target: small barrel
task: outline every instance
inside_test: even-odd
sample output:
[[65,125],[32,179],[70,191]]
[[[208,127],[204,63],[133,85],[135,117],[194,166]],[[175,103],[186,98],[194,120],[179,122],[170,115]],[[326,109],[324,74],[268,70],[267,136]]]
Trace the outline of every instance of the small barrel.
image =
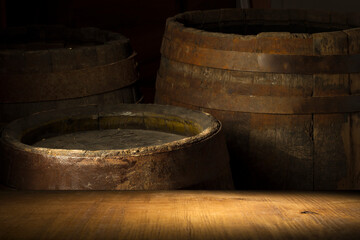
[[140,97],[137,91],[136,84],[138,76],[135,66],[134,53],[127,38],[120,34],[93,28],[72,29],[61,26],[31,26],[9,28],[0,32],[0,123],[5,123],[32,113],[51,109],[72,107],[76,105],[131,103],[138,102]]
[[1,162],[0,166],[2,182],[8,186],[19,189],[48,190],[155,190],[178,189],[233,189],[233,184],[229,164],[229,158],[224,137],[221,133],[221,123],[210,115],[205,113],[172,106],[152,105],[121,104],[114,106],[90,106],[61,110],[54,110],[35,114],[12,122],[5,127],[2,134],[1,147]]
[[156,94],[156,103],[177,105],[209,112],[223,123],[229,149],[232,169],[236,187],[243,189],[360,189],[360,27],[360,15],[298,10],[223,9],[219,10],[187,12],[168,19],[161,49],[162,59],[157,79]]

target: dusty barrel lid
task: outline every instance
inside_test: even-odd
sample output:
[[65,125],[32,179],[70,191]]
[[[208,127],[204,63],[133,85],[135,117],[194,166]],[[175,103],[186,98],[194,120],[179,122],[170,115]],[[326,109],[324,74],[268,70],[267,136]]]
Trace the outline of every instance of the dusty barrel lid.
[[1,144],[2,150],[1,170],[4,184],[21,189],[92,189],[97,190],[114,189],[160,189],[203,188],[228,189],[232,187],[231,175],[229,171],[228,154],[223,137],[219,134],[221,129],[221,123],[209,114],[177,107],[157,105],[125,105],[100,107],[96,106],[87,106],[64,110],[42,112],[14,121],[6,126],[3,131]]

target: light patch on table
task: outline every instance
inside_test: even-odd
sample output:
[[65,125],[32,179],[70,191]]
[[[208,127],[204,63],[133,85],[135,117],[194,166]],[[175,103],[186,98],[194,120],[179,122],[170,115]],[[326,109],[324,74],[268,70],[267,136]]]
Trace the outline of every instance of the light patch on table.
[[111,129],[107,130],[98,130],[77,132],[44,139],[32,145],[38,147],[62,149],[70,149],[93,150],[123,149],[158,145],[182,139],[184,136],[171,133],[167,133],[158,131],[137,129]]

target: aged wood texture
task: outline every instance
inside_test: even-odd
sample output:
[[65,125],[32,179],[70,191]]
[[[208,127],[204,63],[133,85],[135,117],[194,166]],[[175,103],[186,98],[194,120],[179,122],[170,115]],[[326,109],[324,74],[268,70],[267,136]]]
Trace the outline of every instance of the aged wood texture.
[[[150,105],[129,105],[124,104],[112,106],[90,106],[79,108],[38,113],[25,118],[14,121],[5,127],[2,134],[0,165],[2,182],[7,185],[19,189],[48,190],[143,190],[188,189],[232,189],[233,185],[229,165],[229,159],[224,138],[222,134],[220,122],[208,114],[172,106]],[[84,131],[109,130],[112,129],[133,129],[159,131],[182,135],[181,139],[160,144],[142,145],[133,144],[132,147],[104,148],[93,149],[83,148],[46,148],[38,147],[35,143],[44,139],[71,133]],[[100,139],[88,139],[92,144],[101,141]],[[154,133],[153,142],[158,140]]]
[[37,102],[19,103],[0,103],[1,122],[7,123],[15,119],[29,115],[33,113],[40,112],[52,109],[63,109],[70,108],[76,106],[80,106],[96,104],[101,105],[113,105],[127,103],[137,103],[141,101],[142,97],[136,85],[130,85],[130,86],[119,89],[112,91],[85,97],[66,99],[62,100],[46,101]]
[[157,80],[156,95],[156,102],[177,105],[207,111],[222,121],[230,152],[232,169],[236,187],[246,189],[360,189],[359,127],[358,120],[360,107],[359,82],[359,54],[360,26],[353,15],[301,10],[258,10],[221,9],[223,10],[201,11],[184,13],[168,19],[161,50],[162,58]]
[[[136,54],[132,51],[128,39],[119,34],[93,28],[71,29],[59,26],[35,26],[26,28],[9,28],[1,32],[0,49],[0,102],[1,114],[0,121],[9,121],[33,112],[47,110],[53,108],[59,108],[69,102],[78,104],[96,99],[95,104],[102,104],[101,100],[95,96],[104,95],[118,90],[115,103],[121,102],[135,103],[140,99],[135,94],[131,99],[127,96],[136,90],[136,82],[138,77],[134,58]],[[15,107],[25,108],[25,112],[17,111],[11,108]]]
[[72,191],[20,192],[0,191],[0,239],[148,239],[360,239],[360,197],[358,193],[344,192],[232,192],[218,191],[214,192],[204,191],[157,191],[153,192],[133,191],[124,192],[106,191],[90,191],[76,192]]
[[135,82],[137,77],[135,70],[134,54],[128,58],[106,65],[74,70],[67,70],[62,72],[40,73],[31,73],[21,74],[17,73],[4,75],[0,76],[2,80],[2,88],[0,101],[8,103],[11,102],[24,102],[47,101],[83,97],[111,91],[131,85]]
[[[350,181],[348,181],[354,177],[352,173],[354,171],[352,163],[354,161],[351,154],[346,155],[346,152],[351,152],[353,147],[350,137],[352,130],[350,113],[344,113],[340,114],[313,114],[314,142],[314,189],[345,189],[358,183]],[[349,74],[314,74],[314,89],[313,96],[347,96],[351,94],[350,87]],[[314,54],[323,55],[348,54],[348,38],[346,32],[333,32],[331,33],[322,33],[314,34]],[[356,187],[360,188],[360,185]]]

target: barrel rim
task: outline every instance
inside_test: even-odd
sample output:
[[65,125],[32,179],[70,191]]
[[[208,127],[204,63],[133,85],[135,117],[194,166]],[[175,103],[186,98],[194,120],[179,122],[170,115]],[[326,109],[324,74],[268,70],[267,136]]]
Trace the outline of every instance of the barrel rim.
[[[61,28],[66,29],[72,31],[74,30],[79,31],[96,31],[100,33],[104,33],[108,34],[109,39],[102,44],[94,46],[98,47],[106,45],[127,44],[131,40],[118,32],[114,32],[100,29],[95,27],[89,27],[71,28],[61,25],[29,25],[27,26],[17,26],[6,28],[8,29],[1,30],[0,34],[5,34],[12,31],[17,30],[28,28],[36,28],[40,29],[53,28]],[[89,46],[79,46],[79,47],[68,49],[70,48],[59,48],[44,50],[30,50],[8,49],[0,49],[0,55],[5,54],[10,54],[8,53],[15,54],[32,54],[41,52],[45,51],[52,52],[58,52],[62,53],[70,50],[75,51],[80,51],[84,49],[89,48]]]
[[[57,149],[36,147],[22,143],[21,140],[28,130],[37,126],[31,125],[26,128],[21,130],[23,124],[30,120],[43,117],[49,117],[51,114],[61,112],[57,110],[52,110],[33,114],[27,117],[21,118],[14,121],[5,126],[2,133],[1,143],[9,146],[13,148],[17,151],[21,151],[31,155],[38,154],[49,157],[56,158],[63,162],[64,158],[70,160],[69,164],[79,158],[89,160],[95,164],[97,158],[116,157],[125,157],[144,156],[177,150],[186,148],[192,145],[213,137],[221,131],[222,126],[221,122],[209,114],[201,111],[192,110],[174,106],[155,104],[123,104],[111,106],[90,105],[61,110],[67,116],[70,112],[83,111],[90,111],[100,114],[96,117],[103,116],[111,116],[111,114],[119,114],[122,110],[124,114],[128,114],[128,111],[136,109],[138,111],[144,110],[156,113],[159,108],[159,112],[163,111],[167,114],[169,113],[176,114],[177,112],[183,114],[190,113],[203,120],[197,123],[204,124],[204,120],[208,121],[209,126],[196,135],[182,138],[182,139],[164,144],[151,146],[124,149],[106,150],[85,150],[63,149]],[[42,122],[36,125],[40,128],[40,124],[45,122]]]
[[[360,64],[360,54],[354,53],[352,50],[360,33],[360,14],[356,15],[358,19],[357,27],[353,28],[349,27],[340,31],[320,32],[309,34],[304,34],[284,32],[261,32],[256,35],[247,35],[212,32],[191,27],[186,25],[186,20],[178,20],[185,16],[195,12],[185,12],[168,19],[161,48],[161,54],[168,59],[184,63],[218,69],[253,72],[265,72],[303,74],[325,73],[326,74],[358,73]],[[202,13],[208,20],[210,24],[218,24],[215,17],[210,15],[215,12],[220,15],[221,11],[250,12],[259,10],[253,9],[245,9],[241,10],[233,9],[221,9],[219,10],[195,11]],[[331,53],[323,51],[320,46],[325,42],[333,42],[341,46],[335,51]],[[325,24],[332,24],[329,17],[329,23],[319,17]],[[270,13],[274,10],[262,10],[261,11]],[[305,12],[312,12],[308,10],[302,10]],[[318,20],[314,17],[313,22]],[[282,10],[286,12],[290,10]],[[329,13],[323,11],[324,14]]]
[[[204,13],[219,12],[219,15],[221,15],[223,11],[231,11],[238,12],[242,14],[252,12],[271,12],[275,11],[288,12],[291,16],[290,12],[301,12],[306,14],[310,13],[317,14],[329,14],[329,16],[336,14],[344,14],[346,18],[346,23],[349,24],[346,29],[335,31],[330,31],[325,33],[336,33],[343,32],[349,30],[358,29],[360,32],[360,15],[356,12],[351,12],[347,14],[334,11],[330,12],[328,11],[316,10],[294,9],[246,9],[228,8],[223,9],[201,10],[184,12],[168,18],[166,22],[167,27],[171,26],[177,28],[182,31],[193,32],[205,36],[215,36],[219,37],[232,38],[235,36],[243,38],[245,40],[250,40],[259,38],[263,37],[267,37],[272,38],[265,32],[261,32],[255,35],[245,35],[230,33],[215,32],[211,32],[204,30],[198,28],[185,26],[185,24],[178,21],[188,15],[195,13]],[[277,34],[276,38],[292,39],[297,38],[305,39],[303,37],[312,38],[315,36],[325,32],[307,33],[300,33],[278,32],[272,32]],[[310,23],[324,23],[315,19],[311,19]],[[331,24],[331,22],[327,22],[326,24]],[[330,16],[328,20],[331,20]],[[265,21],[267,19],[261,19]]]
[[[107,65],[129,57],[133,54],[129,39],[123,35],[119,33],[92,27],[80,28],[72,28],[56,25],[34,25],[33,29],[39,29],[39,43],[46,44],[46,40],[50,40],[50,44],[54,40],[49,32],[49,36],[46,35],[47,31],[53,31],[62,27],[64,36],[59,37],[66,41],[67,38],[80,39],[82,43],[75,47],[65,46],[53,48],[45,46],[43,50],[15,48],[7,47],[4,49],[0,49],[0,74],[10,75],[33,73],[45,74],[52,73],[60,73],[65,70],[68,71],[80,69],[85,69],[89,67]],[[13,34],[11,31],[15,32],[15,36],[20,34],[13,29],[18,29],[23,34],[27,34],[26,29],[32,29],[30,25],[25,27],[10,27],[0,32],[0,36],[8,36]],[[100,42],[102,43],[90,46],[86,44],[87,41],[94,42]],[[19,41],[19,44],[29,44],[23,41]],[[42,31],[46,37],[41,36]]]

